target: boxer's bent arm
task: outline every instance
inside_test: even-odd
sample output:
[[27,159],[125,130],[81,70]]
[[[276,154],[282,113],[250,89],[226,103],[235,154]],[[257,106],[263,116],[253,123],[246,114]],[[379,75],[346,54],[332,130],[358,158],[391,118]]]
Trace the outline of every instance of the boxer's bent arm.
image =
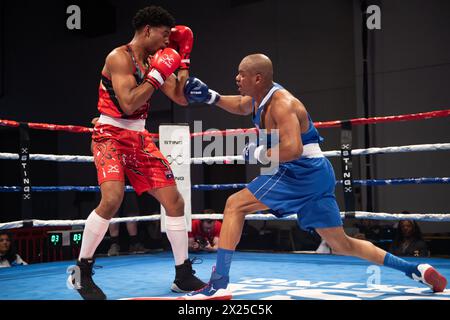
[[[299,121],[296,112],[296,104],[295,100],[283,97],[272,100],[272,104],[270,108],[270,115],[276,126],[279,131],[279,144],[277,145],[279,149],[279,162],[288,162],[299,158],[303,151],[303,145],[301,139],[301,130]],[[273,154],[270,148],[267,153],[269,157]]]
[[221,96],[219,100],[216,104],[219,107],[231,113],[239,115],[248,115],[252,113],[252,98],[248,96]]
[[138,86],[132,72],[133,66],[127,54],[119,51],[116,51],[107,56],[106,62],[106,66],[110,73],[114,91],[119,102],[121,108],[124,113],[128,115],[132,114],[149,100],[155,90],[151,84],[145,81],[142,84]]
[[169,77],[167,79],[163,85],[162,85],[161,89],[166,96],[173,101],[179,105],[183,106],[187,106],[188,102],[185,97],[183,91],[185,85],[188,78],[189,78],[189,74],[188,70],[179,70],[177,77],[173,74]]

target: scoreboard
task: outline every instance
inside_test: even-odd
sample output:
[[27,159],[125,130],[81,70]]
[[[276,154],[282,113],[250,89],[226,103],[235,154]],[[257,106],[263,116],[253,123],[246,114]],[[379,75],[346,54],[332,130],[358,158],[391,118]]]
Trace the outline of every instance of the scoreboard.
[[50,247],[62,247],[64,246],[77,247],[81,245],[83,230],[65,230],[61,231],[49,231],[48,234],[48,242]]

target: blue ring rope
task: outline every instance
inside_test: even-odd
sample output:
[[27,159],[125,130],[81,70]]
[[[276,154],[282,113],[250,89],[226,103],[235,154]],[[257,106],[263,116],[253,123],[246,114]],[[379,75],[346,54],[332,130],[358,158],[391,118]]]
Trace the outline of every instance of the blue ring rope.
[[[353,185],[368,186],[374,186],[397,185],[424,184],[450,184],[450,177],[445,177],[441,178],[435,177],[433,178],[416,178],[394,179],[382,179],[360,180],[353,180]],[[201,184],[197,185],[193,185],[191,189],[196,190],[206,191],[210,190],[223,190],[240,189],[245,188],[248,184],[220,184],[210,185]],[[342,180],[337,180],[335,184],[342,184]]]
[[[401,185],[422,184],[450,184],[450,177],[436,178],[416,178],[394,179],[383,179],[361,180],[354,180],[354,185],[369,186]],[[36,186],[31,188],[33,192],[53,192],[58,191],[62,192],[67,191],[92,192],[100,192],[100,187],[96,186]],[[210,185],[201,184],[197,185],[192,185],[193,190],[203,191],[222,190],[229,190],[246,188],[247,184],[214,184]],[[18,186],[0,186],[0,192],[21,192],[22,188]],[[130,186],[125,186],[125,192],[132,192],[135,190]],[[342,184],[342,180],[338,180],[336,184]]]

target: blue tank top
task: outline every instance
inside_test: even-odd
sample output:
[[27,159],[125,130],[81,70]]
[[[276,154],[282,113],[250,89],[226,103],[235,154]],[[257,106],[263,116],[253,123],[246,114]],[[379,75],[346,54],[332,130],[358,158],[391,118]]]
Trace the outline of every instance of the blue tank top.
[[[263,99],[255,112],[255,103],[256,103],[254,99],[252,99],[253,110],[253,114],[252,119],[255,126],[258,130],[265,128],[261,128],[261,116],[262,112],[266,109],[267,103],[276,91],[284,88],[277,83],[275,83]],[[301,137],[303,145],[314,143],[321,143],[324,139],[320,135],[318,131],[314,126],[314,125],[312,120],[308,112],[309,126],[307,132],[301,134]],[[267,143],[262,142],[260,143],[266,144],[270,149],[271,143],[274,139],[269,135],[267,137]]]

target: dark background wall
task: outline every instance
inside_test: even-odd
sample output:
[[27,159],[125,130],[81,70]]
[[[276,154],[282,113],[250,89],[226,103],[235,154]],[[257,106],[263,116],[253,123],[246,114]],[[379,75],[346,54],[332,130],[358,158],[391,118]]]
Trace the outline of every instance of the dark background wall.
[[[261,52],[272,58],[275,68],[275,79],[303,101],[315,121],[355,118],[363,115],[362,99],[361,16],[358,0],[278,1],[271,0],[251,1],[234,1],[230,0],[186,2],[176,1],[112,1],[45,1],[2,2],[3,68],[3,93],[0,99],[0,118],[20,121],[41,122],[89,126],[92,118],[97,115],[96,105],[99,76],[105,57],[113,48],[132,39],[131,18],[138,9],[149,4],[160,4],[173,13],[179,24],[190,25],[195,35],[191,74],[197,76],[223,94],[236,94],[235,79],[238,63],[247,54]],[[450,29],[450,10],[448,1],[373,1],[382,8],[382,30],[370,31],[370,117],[426,111],[448,108],[450,96],[448,88],[449,78],[450,46],[447,41]],[[250,118],[231,115],[217,108],[204,105],[193,105],[187,108],[176,106],[158,92],[153,99],[147,127],[155,133],[160,123],[172,122],[193,124],[195,120],[203,120],[203,129],[247,128],[251,126]],[[432,186],[405,186],[377,188],[374,193],[375,209],[390,212],[405,210],[429,212],[449,212],[447,185]],[[444,142],[449,142],[450,130],[448,118],[397,124],[371,125],[371,146],[381,146]],[[382,155],[373,158],[372,175],[379,178],[429,176],[449,176],[448,152],[435,153]],[[34,211],[39,218],[69,218],[86,217],[100,198],[96,194],[69,193],[35,194]],[[95,171],[92,164],[60,164],[32,162],[33,185],[96,185]],[[89,154],[89,136],[64,133],[32,132],[32,153]],[[192,168],[192,183],[225,183],[250,181],[258,172],[255,167],[197,165]],[[193,192],[194,211],[207,207],[221,211],[230,192]],[[82,12],[90,23],[87,28],[82,24],[82,32],[69,31],[66,27],[66,6],[77,3],[81,5]],[[1,221],[19,219],[19,194],[0,194]],[[16,162],[2,161],[0,168],[2,185],[17,185],[19,174]],[[14,130],[1,129],[1,152],[16,152],[17,140]],[[324,139],[323,150],[339,149],[339,129],[321,129]],[[354,129],[355,148],[364,147],[363,129]],[[365,177],[363,159],[355,158],[355,175]],[[365,189],[357,189],[358,208],[366,209]],[[332,158],[337,177],[341,175],[340,162]],[[157,204],[145,198],[147,210],[157,209]],[[109,26],[103,35],[95,34],[101,27]],[[342,190],[337,187],[338,200],[342,206]],[[138,210],[134,205],[129,210]]]
[[[416,113],[435,110],[448,109],[450,97],[449,85],[450,81],[450,44],[445,39],[450,35],[450,1],[429,1],[414,0],[410,1],[372,1],[382,7],[382,29],[369,33],[369,86],[370,92],[369,109],[372,116]],[[399,212],[406,210],[413,212],[449,212],[449,204],[447,200],[450,190],[448,185],[397,186],[388,186],[375,189],[375,210],[382,212]],[[423,177],[446,177],[450,175],[449,151],[400,154],[390,154],[373,157],[373,176],[383,179],[390,178]],[[392,146],[434,143],[442,143],[450,141],[450,118],[442,118],[430,120],[406,122],[371,126],[371,146]],[[362,38],[355,32],[357,95],[358,114],[362,114],[362,66],[360,46]],[[448,231],[450,224],[424,223],[421,228],[425,231]],[[355,26],[361,26],[359,16],[355,14]],[[356,1],[354,11],[359,9]]]

